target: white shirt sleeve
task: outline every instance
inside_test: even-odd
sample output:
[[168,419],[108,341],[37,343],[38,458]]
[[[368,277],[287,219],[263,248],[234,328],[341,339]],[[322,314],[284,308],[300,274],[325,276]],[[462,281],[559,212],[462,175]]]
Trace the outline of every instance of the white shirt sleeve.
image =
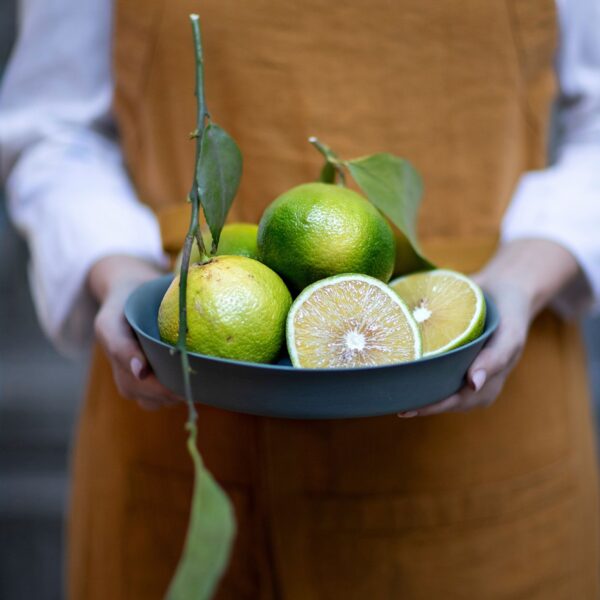
[[560,92],[558,118],[558,141],[555,164],[544,170],[525,174],[521,179],[502,225],[502,238],[504,242],[526,238],[540,238],[552,240],[562,245],[574,255],[582,269],[583,277],[565,290],[554,303],[555,308],[565,316],[573,316],[588,311],[597,312],[600,307],[600,2],[596,0],[579,0],[575,3],[567,0],[557,0],[561,31],[561,38],[557,63]]
[[112,99],[111,58],[112,0],[21,0],[18,38],[0,88],[0,172],[5,182],[9,213],[16,226],[27,239],[31,253],[30,280],[36,308],[43,328],[59,348],[66,353],[74,352],[90,339],[95,305],[86,288],[85,282],[88,270],[99,258],[116,253],[132,255],[165,265],[157,221],[151,211],[137,200],[125,169],[110,113]]

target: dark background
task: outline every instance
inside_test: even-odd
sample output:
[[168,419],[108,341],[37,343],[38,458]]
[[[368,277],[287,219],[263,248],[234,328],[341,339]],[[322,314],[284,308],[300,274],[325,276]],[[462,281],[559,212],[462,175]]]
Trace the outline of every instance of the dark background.
[[[0,600],[61,600],[63,527],[67,496],[69,445],[83,389],[87,361],[85,356],[75,363],[58,356],[44,337],[37,323],[29,292],[27,278],[27,248],[9,223],[0,189]],[[600,318],[584,324],[590,359],[590,372],[596,404],[600,404]],[[0,0],[0,74],[9,54],[15,27],[14,0]]]

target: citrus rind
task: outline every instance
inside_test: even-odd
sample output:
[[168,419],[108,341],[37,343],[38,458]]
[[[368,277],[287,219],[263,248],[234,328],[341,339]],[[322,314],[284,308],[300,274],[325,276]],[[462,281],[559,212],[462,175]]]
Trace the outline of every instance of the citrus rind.
[[[299,354],[295,328],[295,321],[297,314],[314,293],[328,286],[335,286],[347,281],[363,282],[375,287],[386,295],[395,306],[399,308],[408,326],[412,339],[412,348],[408,349],[410,356],[409,360],[416,360],[422,356],[422,346],[420,330],[407,305],[389,286],[377,279],[366,275],[358,274],[340,274],[316,282],[306,287],[293,303],[287,316],[286,331],[287,346],[291,361],[294,367],[303,368],[336,368],[343,369],[348,367],[342,365],[331,367],[305,367]],[[381,364],[394,364],[390,362],[385,362],[372,365],[365,365],[365,367],[374,366]],[[393,361],[397,363],[402,361]]]
[[436,270],[406,275],[397,278],[391,281],[388,285],[401,296],[401,295],[396,289],[397,284],[415,276],[440,277],[450,277],[465,283],[473,293],[476,299],[475,308],[471,320],[461,333],[443,346],[431,351],[423,351],[423,357],[433,356],[444,353],[459,347],[477,338],[482,332],[484,328],[486,315],[486,305],[485,298],[481,289],[477,284],[468,277],[461,273],[448,269],[436,269]]

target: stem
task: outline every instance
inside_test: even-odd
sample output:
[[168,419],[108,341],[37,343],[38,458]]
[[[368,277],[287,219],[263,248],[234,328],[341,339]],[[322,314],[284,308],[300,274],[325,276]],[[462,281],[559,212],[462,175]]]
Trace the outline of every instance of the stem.
[[344,164],[334,152],[325,144],[320,141],[317,137],[311,136],[308,140],[324,157],[328,163],[329,163],[335,168],[340,180],[339,186],[346,187],[346,176],[343,168]]
[[[196,157],[192,189],[190,193],[190,198],[193,202],[194,197],[199,202],[197,179],[198,164],[200,156],[202,140],[204,133],[206,119],[209,117],[206,106],[204,79],[204,63],[202,43],[202,39],[199,14],[191,14],[190,18],[193,36],[196,73],[195,76],[195,94],[197,101],[197,113],[196,117],[197,125],[193,135],[196,141]],[[207,254],[201,234],[199,221],[200,215],[200,211],[198,210],[195,221],[198,225],[195,235],[201,256],[206,258]]]
[[195,94],[197,101],[197,128],[195,134],[197,149],[197,158],[199,155],[199,150],[204,131],[205,121],[209,116],[206,107],[204,84],[204,63],[202,45],[202,41],[199,15],[193,13],[190,17],[192,27],[195,50],[196,80],[195,81]]
[[203,238],[202,236],[201,229],[199,222],[195,232],[195,237],[200,253],[200,262],[204,262],[209,257],[206,251]]
[[179,294],[179,323],[178,340],[175,348],[180,352],[184,383],[184,393],[188,408],[188,419],[186,427],[195,439],[197,412],[194,405],[191,387],[189,359],[186,346],[187,330],[187,283],[190,258],[194,239],[196,239],[202,256],[207,254],[205,249],[199,227],[200,203],[197,181],[197,167],[200,156],[201,146],[207,116],[204,89],[204,67],[199,16],[193,13],[190,17],[194,41],[196,69],[195,92],[197,100],[197,128],[193,135],[196,140],[196,159],[192,186],[189,196],[192,207],[192,213],[188,230],[184,244],[180,271]]
[[187,328],[187,282],[189,265],[193,241],[195,237],[198,227],[199,198],[197,192],[191,196],[192,210],[192,215],[188,232],[185,239],[180,270],[179,295],[179,323],[178,340],[176,346],[177,350],[180,352],[184,383],[184,393],[186,401],[188,405],[188,427],[194,424],[197,416],[191,389],[189,359],[186,346]]

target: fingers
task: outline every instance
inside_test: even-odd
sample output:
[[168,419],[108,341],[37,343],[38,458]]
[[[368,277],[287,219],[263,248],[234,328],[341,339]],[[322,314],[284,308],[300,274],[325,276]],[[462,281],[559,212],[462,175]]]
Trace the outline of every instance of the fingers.
[[476,358],[468,371],[467,380],[473,392],[478,392],[484,388],[486,382],[502,372],[509,372],[517,362],[523,350],[526,337],[526,329],[508,321],[500,325],[496,333]]
[[154,375],[131,329],[124,318],[122,302],[108,300],[101,308],[95,320],[94,326],[97,339],[104,348],[111,363],[115,382],[119,393],[127,399],[136,400],[141,407],[150,410],[155,410],[161,406],[181,402],[180,398],[161,385]]
[[486,407],[492,404],[499,394],[509,373],[518,360],[522,352],[526,337],[526,327],[519,325],[518,320],[507,319],[505,323],[501,324],[496,333],[476,358],[467,373],[467,384],[457,393],[437,403],[418,410],[402,413],[397,416],[404,418],[410,418],[418,416],[429,416],[449,412],[465,412],[479,406]]
[[437,403],[415,411],[410,411],[397,415],[403,418],[410,418],[418,416],[429,416],[447,412],[465,412],[479,406],[484,407],[491,405],[499,395],[508,375],[518,360],[523,350],[527,333],[527,327],[517,319],[508,317],[501,325],[496,333],[476,358],[467,373],[467,384],[457,393]]
[[183,400],[162,386],[153,374],[148,375],[143,381],[139,381],[129,372],[113,366],[113,373],[116,385],[119,392],[125,398],[137,401],[141,407],[150,410],[156,410],[162,406],[175,404]]
[[128,325],[122,312],[118,307],[108,303],[102,306],[94,322],[96,336],[104,348],[110,360],[121,369],[128,371],[137,379],[141,381],[150,374],[150,368],[144,355],[133,333]]
[[455,394],[433,405],[414,411],[405,412],[398,416],[409,417],[433,415],[448,412],[466,411],[476,407],[489,406],[499,395],[510,372],[518,361],[523,351],[531,321],[535,312],[532,308],[532,298],[523,282],[511,276],[512,271],[495,273],[492,264],[472,278],[493,297],[500,316],[500,324],[497,330],[469,368],[466,377],[467,384]]
[[439,402],[415,411],[409,411],[397,414],[401,418],[411,418],[419,416],[430,416],[452,410],[461,402],[460,394],[457,393]]
[[502,390],[507,374],[502,372],[489,380],[479,391],[473,390],[471,386],[467,384],[457,393],[439,402],[414,411],[409,411],[397,415],[402,418],[409,418],[435,415],[448,412],[467,412],[478,407],[488,407],[493,403]]

